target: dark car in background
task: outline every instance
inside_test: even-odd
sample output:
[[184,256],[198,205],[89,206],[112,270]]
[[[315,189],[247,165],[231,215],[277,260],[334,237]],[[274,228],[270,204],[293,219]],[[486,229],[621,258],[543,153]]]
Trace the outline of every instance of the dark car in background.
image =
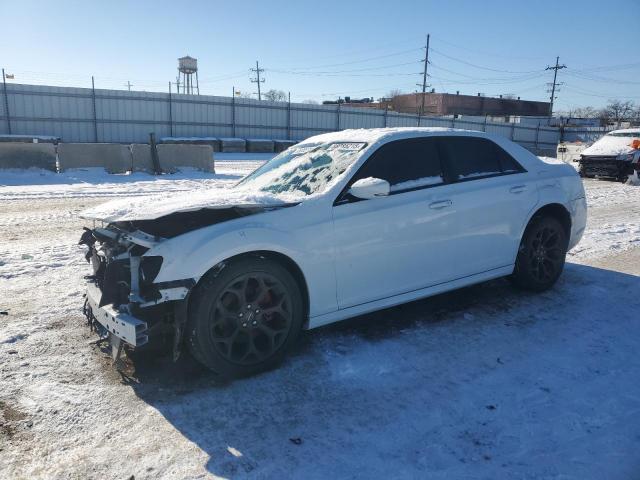
[[640,169],[640,128],[611,131],[582,152],[579,162],[579,172],[582,177],[590,178],[599,177],[612,178],[624,182],[631,176],[637,177]]

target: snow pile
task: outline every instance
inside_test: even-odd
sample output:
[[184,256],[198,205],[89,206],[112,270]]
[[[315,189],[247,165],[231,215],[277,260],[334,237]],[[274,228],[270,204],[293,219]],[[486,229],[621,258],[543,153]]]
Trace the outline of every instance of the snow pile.
[[600,257],[627,250],[640,247],[640,222],[618,219],[622,221],[608,222],[590,226],[578,245],[568,253],[568,260],[574,260],[580,259],[585,260],[592,258]]
[[638,173],[638,171],[634,170],[632,174],[633,175],[630,175],[626,183],[631,186],[640,186],[640,179]]
[[607,134],[582,152],[582,155],[587,156],[614,156],[621,155],[633,152],[634,150],[631,145],[633,138],[625,136],[616,136],[609,134]]
[[217,141],[220,139],[217,137],[203,136],[201,137],[163,137],[159,140],[162,142],[169,142],[176,141],[180,142],[191,141]]
[[176,192],[188,192],[205,188],[222,188],[237,182],[246,174],[262,165],[266,161],[273,158],[274,154],[216,154],[216,173],[203,172],[195,169],[184,168],[174,174],[157,176],[141,172],[126,174],[108,174],[101,168],[72,169],[59,173],[38,169],[0,170],[0,201],[12,199],[35,198],[105,197],[160,194]]
[[31,135],[9,134],[0,134],[0,141],[23,140],[31,140],[35,142],[33,143],[38,143],[38,141],[49,142],[55,142],[60,140],[60,137],[47,135]]

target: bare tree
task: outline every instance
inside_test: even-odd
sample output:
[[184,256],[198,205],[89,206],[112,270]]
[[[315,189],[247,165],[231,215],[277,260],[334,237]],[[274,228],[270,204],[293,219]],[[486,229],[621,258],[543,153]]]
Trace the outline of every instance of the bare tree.
[[598,110],[590,106],[583,107],[577,108],[572,112],[572,117],[583,118],[595,118],[599,116]]
[[252,98],[252,94],[248,92],[239,92],[235,95],[239,98],[248,99]]
[[300,103],[307,104],[316,105],[320,103],[316,100],[312,99],[307,99],[305,100],[304,100]]
[[262,94],[262,95],[265,99],[265,100],[277,102],[282,102],[287,100],[287,93],[281,90],[272,89],[268,91]]
[[633,101],[609,100],[609,102],[605,108],[601,112],[601,117],[609,122],[613,121],[617,124],[624,120],[629,120],[632,118],[635,108]]
[[395,97],[403,94],[403,92],[399,89],[392,89],[386,94],[385,98],[391,98],[391,99]]

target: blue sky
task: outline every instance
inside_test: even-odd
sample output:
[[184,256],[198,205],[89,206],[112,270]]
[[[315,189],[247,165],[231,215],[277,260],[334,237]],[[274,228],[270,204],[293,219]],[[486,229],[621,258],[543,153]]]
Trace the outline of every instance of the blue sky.
[[99,88],[124,88],[129,80],[134,90],[165,91],[169,81],[175,81],[177,58],[186,54],[198,58],[201,94],[231,95],[233,85],[241,92],[254,92],[249,70],[259,59],[266,81],[262,87],[290,91],[293,101],[330,99],[345,95],[379,97],[391,90],[414,91],[420,81],[426,34],[431,33],[430,84],[439,92],[494,95],[513,94],[529,99],[548,100],[546,82],[551,82],[552,72],[543,69],[555,61],[556,54],[568,68],[560,71],[559,80],[565,82],[557,96],[559,110],[588,105],[601,106],[610,98],[630,99],[640,104],[640,0],[614,1],[411,1],[242,1],[102,1],[64,1],[0,0],[0,16],[3,20],[0,65],[20,83],[89,86],[92,73]]

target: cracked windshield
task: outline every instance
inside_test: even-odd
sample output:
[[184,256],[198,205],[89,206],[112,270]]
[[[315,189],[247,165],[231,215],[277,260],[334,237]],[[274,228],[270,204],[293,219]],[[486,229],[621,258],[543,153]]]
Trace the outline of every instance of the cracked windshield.
[[339,143],[323,144],[315,146],[302,146],[291,151],[286,151],[271,160],[242,180],[237,186],[251,188],[273,193],[289,193],[310,195],[324,191],[329,183],[343,173],[359,156],[366,144],[357,142],[355,143]]

